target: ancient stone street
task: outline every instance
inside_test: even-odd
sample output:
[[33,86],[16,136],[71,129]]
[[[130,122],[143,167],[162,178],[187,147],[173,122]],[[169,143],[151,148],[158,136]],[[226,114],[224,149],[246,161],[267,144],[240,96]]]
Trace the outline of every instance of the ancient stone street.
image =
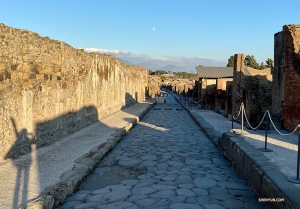
[[95,170],[86,179],[81,185],[78,192],[66,199],[59,209],[110,208],[169,208],[173,209],[196,208],[216,209],[227,208],[265,208],[258,201],[258,199],[247,185],[236,174],[214,145],[199,128],[189,115],[176,101],[172,96],[167,96],[165,104],[156,104],[143,118],[102,160]]

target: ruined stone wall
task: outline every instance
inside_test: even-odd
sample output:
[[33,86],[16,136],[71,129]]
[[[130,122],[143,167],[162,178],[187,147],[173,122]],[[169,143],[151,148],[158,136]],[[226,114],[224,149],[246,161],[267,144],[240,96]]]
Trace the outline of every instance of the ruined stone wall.
[[0,160],[17,157],[30,152],[32,144],[37,144],[37,147],[48,145],[62,137],[136,102],[143,101],[145,97],[145,88],[148,84],[148,75],[146,70],[141,67],[125,65],[112,56],[96,54],[89,54],[79,49],[75,49],[63,42],[51,40],[47,37],[42,37],[35,33],[25,30],[16,29],[0,24],[0,132]]
[[228,92],[226,91],[228,82],[232,82],[233,79],[231,78],[220,78],[218,79],[217,80],[216,86],[215,101],[215,108],[216,110],[220,109],[225,110],[228,105]]
[[273,81],[272,82],[272,113],[276,115],[281,115],[282,113],[282,103],[284,100],[284,77],[283,68],[282,68],[284,64],[284,45],[282,36],[282,32],[281,32],[274,34],[274,66],[272,70]]
[[238,115],[241,103],[244,102],[245,99],[243,94],[244,92],[244,81],[245,77],[244,66],[244,54],[235,54],[234,57],[234,70],[233,75],[232,94],[232,113],[235,117],[236,116]]
[[282,32],[284,44],[284,75],[285,73],[284,80],[284,94],[283,115],[283,119],[284,127],[289,130],[293,130],[300,122],[300,81],[299,83],[300,77],[300,25],[285,25]]

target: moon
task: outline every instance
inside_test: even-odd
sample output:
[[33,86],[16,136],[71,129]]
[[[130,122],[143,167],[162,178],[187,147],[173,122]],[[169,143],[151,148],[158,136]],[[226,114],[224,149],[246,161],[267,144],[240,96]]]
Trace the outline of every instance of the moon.
[[155,31],[155,27],[151,27],[153,28],[151,29]]

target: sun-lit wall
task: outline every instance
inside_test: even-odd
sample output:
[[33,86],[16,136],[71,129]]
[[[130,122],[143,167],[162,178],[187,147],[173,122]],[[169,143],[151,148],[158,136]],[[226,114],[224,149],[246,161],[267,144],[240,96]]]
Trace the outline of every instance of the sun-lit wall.
[[0,160],[17,157],[30,151],[32,144],[37,144],[38,147],[48,145],[64,136],[136,102],[143,101],[145,97],[145,88],[148,82],[148,75],[146,69],[136,66],[131,66],[121,63],[116,57],[95,53],[89,54],[80,49],[75,49],[65,43],[47,38],[26,30],[15,29],[0,23],[0,145]]

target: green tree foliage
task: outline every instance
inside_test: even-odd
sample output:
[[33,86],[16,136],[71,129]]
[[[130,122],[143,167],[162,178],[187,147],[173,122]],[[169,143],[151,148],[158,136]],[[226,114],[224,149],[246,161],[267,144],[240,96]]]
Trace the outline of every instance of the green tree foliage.
[[272,59],[268,58],[266,62],[266,66],[269,68],[273,67],[274,65],[274,61]]
[[158,75],[166,74],[168,73],[164,70],[156,70],[155,74]]
[[233,55],[229,57],[231,58],[228,59],[228,61],[227,67],[234,67],[234,56]]
[[264,65],[263,61],[259,67],[260,70],[262,70],[268,67],[265,65]]
[[253,55],[249,56],[251,55],[247,55],[245,58],[245,66],[247,66],[251,67],[255,69],[260,69],[260,65],[256,62],[256,60]]
[[174,76],[182,78],[188,78],[197,77],[197,74],[190,73],[184,72],[173,72]]

